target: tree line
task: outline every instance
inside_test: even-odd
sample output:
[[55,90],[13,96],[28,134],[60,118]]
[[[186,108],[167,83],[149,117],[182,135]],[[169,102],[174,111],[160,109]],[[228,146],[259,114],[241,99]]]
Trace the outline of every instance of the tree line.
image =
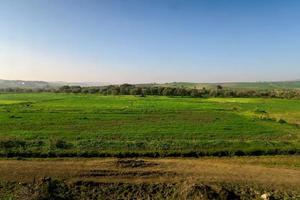
[[68,85],[57,88],[32,89],[10,88],[4,89],[0,89],[0,92],[15,92],[19,93],[36,92],[44,92],[67,93],[80,93],[91,94],[114,95],[134,95],[143,97],[148,95],[155,96],[166,96],[189,97],[198,97],[202,98],[215,97],[258,97],[281,98],[286,98],[290,99],[295,98],[300,98],[300,90],[292,89],[270,89],[266,90],[258,89],[242,89],[224,88],[220,85],[218,85],[214,88],[203,88],[199,89],[195,88],[173,87],[155,86],[143,86],[128,84],[123,84],[121,85],[114,85],[95,87],[67,86]]

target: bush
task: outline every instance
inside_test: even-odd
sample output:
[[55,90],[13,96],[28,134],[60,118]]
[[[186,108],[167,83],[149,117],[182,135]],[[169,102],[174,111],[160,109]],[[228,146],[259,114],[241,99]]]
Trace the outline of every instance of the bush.
[[72,144],[66,142],[66,141],[59,139],[55,140],[51,140],[50,143],[51,148],[64,149],[68,149],[72,147]]
[[279,123],[283,124],[287,123],[285,120],[281,119],[279,119],[278,122]]
[[266,114],[267,112],[265,110],[257,109],[256,108],[255,113],[262,114]]
[[26,142],[25,141],[15,140],[8,140],[4,141],[0,141],[0,148],[8,149],[13,148],[24,148],[26,146]]

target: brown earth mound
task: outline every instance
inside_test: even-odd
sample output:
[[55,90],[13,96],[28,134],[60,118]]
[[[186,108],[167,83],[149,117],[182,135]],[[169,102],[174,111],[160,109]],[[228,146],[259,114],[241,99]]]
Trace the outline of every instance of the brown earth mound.
[[124,168],[129,168],[146,167],[150,167],[158,165],[157,163],[153,162],[148,162],[143,160],[129,159],[120,159],[116,161],[116,166]]
[[[261,199],[261,193],[249,188],[235,188],[217,185],[197,184],[188,185],[185,183],[176,183],[178,184],[165,183],[110,183],[87,181],[66,182],[62,180],[53,179],[48,176],[33,183],[20,184],[14,183],[0,186],[0,199],[32,200],[72,200],[89,199],[93,200],[102,199],[166,199],[173,200],[177,199],[198,200],[238,200]],[[278,194],[274,193],[268,193],[267,199],[271,200],[282,199],[293,199],[281,194]],[[2,193],[1,190],[6,190],[6,193]]]

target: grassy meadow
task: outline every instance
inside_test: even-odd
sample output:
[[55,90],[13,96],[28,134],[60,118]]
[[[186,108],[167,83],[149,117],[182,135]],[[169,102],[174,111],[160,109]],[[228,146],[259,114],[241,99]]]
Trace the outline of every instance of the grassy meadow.
[[300,100],[250,98],[190,98],[149,96],[145,97],[127,96],[106,96],[91,94],[20,93],[16,94],[0,94],[0,152],[3,157],[18,156],[38,157],[69,156],[189,156],[214,155],[220,156],[233,155],[291,154],[300,153]]

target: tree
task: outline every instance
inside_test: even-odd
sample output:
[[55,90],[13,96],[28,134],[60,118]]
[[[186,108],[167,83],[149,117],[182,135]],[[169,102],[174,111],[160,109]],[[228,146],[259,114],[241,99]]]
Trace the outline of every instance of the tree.
[[120,94],[125,95],[129,95],[130,93],[130,89],[134,88],[135,86],[130,84],[126,84],[128,83],[120,85]]
[[217,89],[220,90],[224,89],[223,88],[221,85],[217,85]]
[[61,87],[60,86],[59,91],[64,92],[70,92],[70,86],[66,85]]
[[133,95],[141,95],[142,93],[142,89],[139,87],[135,87],[137,88],[131,88],[130,90],[130,94]]
[[70,87],[69,88],[70,92],[75,93],[81,93],[81,87],[79,86],[72,86]]
[[162,91],[162,95],[167,96],[174,96],[174,93],[175,89],[173,88],[168,87],[164,88],[164,90]]

